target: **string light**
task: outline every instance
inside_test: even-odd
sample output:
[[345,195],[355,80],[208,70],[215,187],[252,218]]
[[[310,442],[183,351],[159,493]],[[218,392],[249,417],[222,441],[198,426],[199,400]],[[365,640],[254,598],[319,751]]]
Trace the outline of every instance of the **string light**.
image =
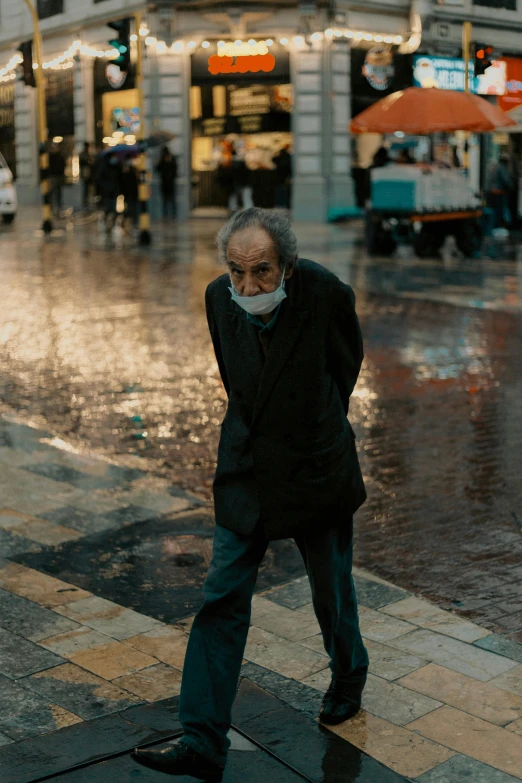
[[[329,40],[342,37],[360,42],[360,41],[400,45],[406,43],[412,44],[417,48],[420,43],[419,36],[412,33],[406,39],[401,35],[385,35],[378,33],[374,34],[364,31],[353,31],[349,29],[327,28],[324,32],[316,31],[310,37],[311,42],[320,42],[323,37]],[[62,54],[42,63],[43,69],[68,69],[74,67],[73,58],[78,55],[101,59],[116,59],[120,53],[116,48],[104,49],[95,47],[76,39]],[[169,45],[165,42],[150,35],[150,29],[143,23],[139,30],[139,36],[145,39],[144,43],[149,47],[155,47],[158,54],[181,54],[185,49],[192,53],[200,46],[207,50],[212,44],[207,39],[199,43],[193,40],[188,41],[178,40]],[[216,41],[218,51],[228,50],[233,46],[240,48],[249,47],[254,55],[260,47],[270,47],[275,44],[272,38],[258,41],[252,38],[245,43],[240,39],[227,43],[223,40]],[[16,68],[24,62],[19,53],[15,53],[0,70],[0,82],[10,81],[16,78]],[[295,35],[291,40],[298,49],[305,45],[305,38],[301,35]],[[284,47],[289,45],[289,37],[280,37],[279,44]],[[138,34],[132,34],[129,39],[135,43],[138,39]],[[36,62],[32,68],[37,69]]]

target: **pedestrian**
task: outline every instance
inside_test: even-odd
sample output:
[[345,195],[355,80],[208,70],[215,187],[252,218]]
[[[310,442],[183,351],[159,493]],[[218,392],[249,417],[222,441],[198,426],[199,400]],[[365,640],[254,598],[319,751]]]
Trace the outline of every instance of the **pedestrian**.
[[115,153],[111,153],[102,157],[103,162],[99,166],[97,171],[98,175],[98,186],[102,199],[105,217],[105,226],[107,231],[111,230],[115,224],[117,213],[117,200],[121,190],[121,166],[118,157]]
[[217,235],[219,254],[229,270],[210,284],[206,292],[207,318],[219,369],[228,398],[228,409],[222,427],[214,489],[216,524],[212,559],[203,592],[205,598],[191,628],[182,681],[179,716],[184,733],[178,743],[164,750],[137,749],[132,756],[143,765],[175,775],[189,775],[211,781],[221,781],[230,742],[227,736],[249,627],[251,601],[259,568],[270,539],[294,538],[303,557],[311,585],[314,607],[331,663],[332,680],[321,707],[320,720],[333,725],[353,717],[359,710],[368,667],[368,656],[360,634],[352,570],[353,514],[366,498],[352,430],[347,418],[349,402],[363,360],[363,346],[352,289],[319,264],[298,257],[296,236],[283,214],[253,207],[234,215]]
[[292,170],[292,161],[290,151],[290,145],[286,144],[282,148],[272,159],[273,164],[275,165],[276,179],[275,205],[284,208],[289,209],[291,200],[290,193]]
[[85,142],[84,147],[79,156],[80,177],[83,185],[83,205],[84,209],[88,209],[90,203],[91,187],[93,179],[93,169],[94,157],[91,151],[91,146],[89,142]]
[[137,226],[138,202],[138,173],[136,167],[129,158],[123,162],[120,179],[120,191],[123,196],[125,205],[124,218],[124,223],[127,230]]
[[65,158],[58,143],[53,143],[49,153],[49,164],[48,168],[49,178],[50,203],[54,214],[59,215],[62,208],[62,188],[64,184],[66,163]]
[[178,171],[177,160],[172,154],[168,148],[164,147],[161,152],[159,160],[156,166],[156,169],[160,176],[162,197],[163,213],[164,220],[168,218],[170,213],[175,220],[176,214],[176,202],[175,198],[177,171]]
[[511,225],[511,217],[509,207],[509,198],[510,192],[513,188],[512,178],[509,169],[509,156],[502,154],[498,162],[490,169],[487,181],[486,191],[488,206],[493,209],[494,215],[495,228],[507,226]]

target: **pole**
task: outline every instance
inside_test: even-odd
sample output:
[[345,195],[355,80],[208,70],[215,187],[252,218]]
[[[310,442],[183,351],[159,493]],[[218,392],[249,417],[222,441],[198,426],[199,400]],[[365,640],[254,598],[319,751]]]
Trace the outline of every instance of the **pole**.
[[[467,21],[463,22],[462,35],[462,49],[465,68],[465,92],[470,93],[470,88],[469,63],[471,54],[470,50],[471,46],[472,26],[471,22]],[[469,173],[469,133],[465,132],[465,139],[464,166]]]
[[137,12],[134,17],[135,19],[135,33],[137,37],[137,50],[136,73],[135,83],[138,94],[139,117],[140,127],[138,144],[140,145],[141,151],[138,157],[139,184],[138,189],[139,211],[139,245],[151,245],[150,220],[150,216],[148,210],[149,188],[147,173],[145,147],[144,143],[145,137],[145,124],[144,109],[143,86],[143,40],[140,34],[141,20],[141,13]]
[[52,230],[52,215],[50,199],[49,180],[48,131],[45,92],[45,82],[42,65],[42,44],[38,14],[32,0],[24,0],[31,14],[33,27],[34,52],[37,66],[34,70],[37,94],[38,108],[38,131],[40,174],[40,187],[42,199],[42,231],[48,235]]

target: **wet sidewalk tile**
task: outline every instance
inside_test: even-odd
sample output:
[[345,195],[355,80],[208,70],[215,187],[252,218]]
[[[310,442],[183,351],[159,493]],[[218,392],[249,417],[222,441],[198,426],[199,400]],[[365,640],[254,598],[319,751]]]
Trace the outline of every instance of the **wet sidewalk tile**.
[[159,663],[155,665],[132,674],[120,677],[113,681],[114,685],[120,687],[146,701],[153,702],[179,695],[181,686],[182,672],[163,663]]
[[81,718],[45,698],[38,695],[23,687],[21,681],[13,682],[0,676],[1,707],[0,714],[0,731],[9,738],[16,741],[54,731],[80,722]]
[[16,517],[8,517],[0,516],[0,524],[2,528],[16,535],[21,536],[28,540],[49,546],[55,546],[67,541],[75,540],[81,536],[79,532],[69,528],[50,522],[46,519],[24,515],[19,515]]
[[159,626],[148,632],[125,639],[126,644],[177,669],[182,670],[184,662],[188,640],[188,636],[180,629],[169,626]]
[[122,640],[153,629],[162,625],[159,621],[107,600],[96,595],[55,608],[57,612],[67,617],[115,639]]
[[481,681],[486,682],[504,673],[517,666],[517,663],[508,659],[466,643],[425,629],[419,629],[394,639],[388,640],[388,644],[415,655],[422,657],[431,662],[436,663]]
[[251,627],[244,655],[247,660],[286,676],[301,680],[310,675],[328,666],[329,661],[327,657],[293,642],[280,638],[259,628]]
[[90,720],[101,716],[120,711],[142,702],[139,698],[92,673],[71,663],[66,663],[49,670],[38,673],[27,678],[22,682],[24,687],[50,700],[85,720]]
[[0,627],[0,673],[12,679],[17,679],[36,672],[56,666],[64,662],[62,658],[15,634]]
[[494,680],[487,683],[481,682],[438,665],[431,664],[401,679],[400,684],[407,688],[439,700],[450,706],[496,724],[502,726],[522,718],[522,697],[508,692],[494,686]]
[[4,590],[0,588],[0,615],[2,627],[27,639],[34,642],[74,630],[79,627],[77,623],[29,600]]
[[84,626],[79,626],[73,630],[39,641],[39,645],[65,658],[70,658],[78,652],[90,649],[96,646],[106,644],[112,640],[107,636]]
[[518,783],[520,779],[507,774],[468,757],[460,755],[456,755],[434,769],[418,778],[418,783]]
[[[369,673],[363,694],[362,707],[371,714],[389,721],[394,724],[402,726],[423,715],[440,707],[442,703],[434,698],[426,698],[401,685],[389,682]],[[303,683],[319,690],[324,693],[329,688],[331,677],[330,669],[316,673],[302,680]]]
[[36,570],[11,562],[0,566],[0,587],[21,597],[26,598],[48,608],[55,607],[65,604],[71,601],[90,597],[91,593]]
[[454,752],[446,747],[423,737],[416,733],[365,712],[361,712],[352,719],[336,727],[327,727],[333,732],[397,772],[410,778],[415,778],[440,764],[453,756]]
[[474,642],[489,635],[489,631],[458,616],[442,610],[426,601],[411,596],[403,600],[382,607],[381,611],[392,616],[402,619],[415,625],[447,635],[465,642]]
[[369,671],[378,676],[388,680],[395,680],[408,674],[427,664],[426,660],[410,654],[401,651],[382,643],[376,642],[366,638],[364,642],[369,655],[370,662]]
[[371,609],[379,609],[396,601],[400,601],[408,596],[407,592],[397,587],[379,582],[354,574],[354,581],[357,599],[358,604]]
[[69,654],[68,657],[71,662],[109,681],[138,671],[159,663],[156,659],[120,642],[110,642]]
[[522,644],[516,642],[496,634],[492,634],[476,641],[474,645],[522,663]]
[[311,620],[290,609],[259,596],[254,596],[252,602],[252,609],[251,624],[257,627],[292,641],[299,641],[320,633],[320,628],[316,619]]
[[359,609],[359,618],[361,634],[366,638],[375,641],[382,642],[386,642],[411,632],[415,626],[401,620],[382,613],[378,611],[361,606]]
[[518,666],[491,681],[492,686],[505,690],[522,697],[522,666]]
[[411,723],[407,728],[445,746],[509,774],[522,777],[522,743],[519,736],[483,720],[447,706],[443,707]]

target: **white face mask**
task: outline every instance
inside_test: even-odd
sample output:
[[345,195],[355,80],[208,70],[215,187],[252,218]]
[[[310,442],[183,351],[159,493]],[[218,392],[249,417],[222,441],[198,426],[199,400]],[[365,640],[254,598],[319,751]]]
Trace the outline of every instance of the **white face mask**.
[[287,297],[285,290],[285,283],[284,279],[285,271],[284,269],[279,287],[274,291],[270,293],[254,295],[254,296],[240,296],[233,285],[229,289],[231,293],[231,299],[235,302],[248,313],[252,315],[264,315],[270,313],[277,308],[280,303]]

